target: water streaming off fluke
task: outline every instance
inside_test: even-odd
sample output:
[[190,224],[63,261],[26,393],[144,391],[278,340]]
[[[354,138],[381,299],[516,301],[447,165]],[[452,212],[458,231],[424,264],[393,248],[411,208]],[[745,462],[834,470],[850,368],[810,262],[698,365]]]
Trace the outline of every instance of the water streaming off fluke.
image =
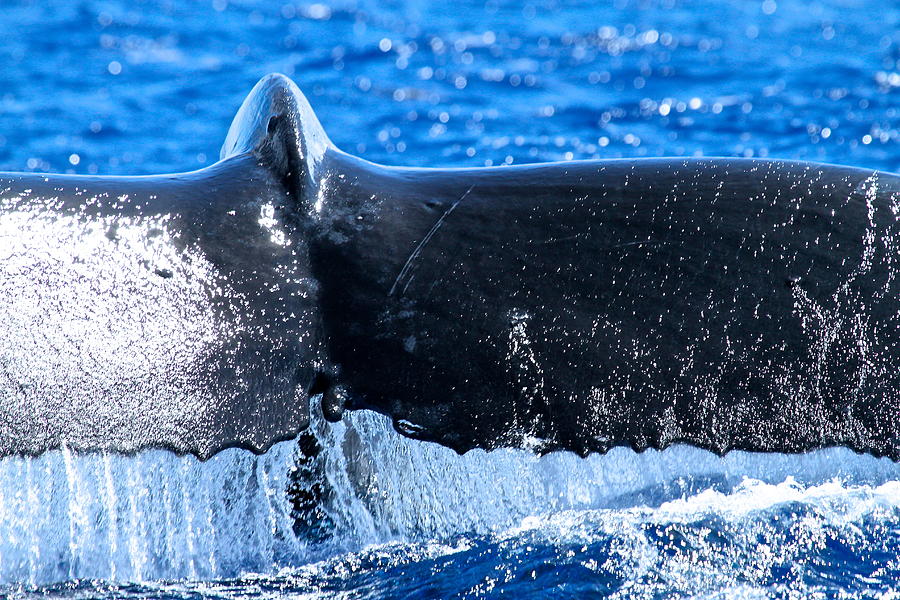
[[[121,581],[227,579],[246,573],[272,574],[324,561],[383,543],[391,555],[400,543],[407,553],[432,543],[456,545],[458,537],[502,539],[533,528],[550,531],[560,519],[632,520],[648,507],[662,507],[648,513],[653,519],[690,521],[705,514],[739,509],[745,514],[790,502],[807,502],[819,492],[803,492],[810,486],[826,484],[849,493],[846,500],[862,514],[872,510],[870,496],[890,497],[897,492],[887,482],[900,477],[900,467],[888,460],[857,455],[845,449],[829,449],[798,456],[733,452],[723,458],[685,446],[641,453],[622,448],[584,459],[569,453],[554,453],[541,458],[521,450],[473,451],[461,456],[441,446],[410,440],[396,433],[385,417],[364,411],[347,415],[342,423],[329,424],[317,413],[311,431],[318,454],[305,456],[310,443],[282,442],[260,457],[236,448],[222,452],[207,462],[158,450],[126,456],[55,451],[36,458],[7,458],[0,462],[0,583],[33,585],[87,578]],[[576,530],[564,527],[549,536],[563,541]],[[567,510],[570,517],[550,517]]]

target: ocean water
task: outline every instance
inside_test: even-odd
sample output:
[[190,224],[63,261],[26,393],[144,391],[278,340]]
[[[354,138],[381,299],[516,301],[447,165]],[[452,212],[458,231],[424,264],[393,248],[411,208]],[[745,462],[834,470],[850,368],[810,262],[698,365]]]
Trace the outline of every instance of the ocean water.
[[[804,159],[899,171],[900,155],[900,4],[885,1],[689,0],[586,2],[263,2],[237,1],[3,0],[0,17],[0,170],[141,174],[189,170],[214,163],[231,117],[257,78],[280,71],[297,80],[336,146],[376,162],[420,166],[487,166],[570,159],[653,156],[753,156]],[[33,459],[0,459],[0,596],[19,598],[569,598],[900,597],[900,465],[837,448],[793,456],[734,452],[722,457],[687,447],[640,453],[621,448],[585,459],[563,452],[539,458],[519,449],[458,455],[442,447],[401,437],[379,416],[361,411],[332,426],[315,413],[311,431],[258,457],[240,450],[226,450],[205,463],[157,450],[126,456],[53,452]]]

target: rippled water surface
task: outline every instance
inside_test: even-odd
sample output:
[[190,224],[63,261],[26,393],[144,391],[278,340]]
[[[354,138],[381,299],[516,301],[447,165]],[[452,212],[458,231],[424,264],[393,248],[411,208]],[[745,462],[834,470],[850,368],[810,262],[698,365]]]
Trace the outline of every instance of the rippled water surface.
[[[900,171],[900,4],[839,0],[815,3],[785,0],[545,2],[171,2],[95,0],[31,2],[6,1],[0,10],[0,169],[112,174],[183,171],[213,163],[238,104],[259,77],[271,71],[285,72],[299,83],[337,146],[380,163],[431,166],[490,165],[585,158],[692,155],[797,158]],[[156,450],[131,457],[54,452],[38,458],[0,460],[0,596],[82,598],[235,598],[578,597],[899,597],[900,588],[900,465],[835,448],[798,456],[732,453],[723,458],[683,446],[640,454],[621,448],[585,460],[563,452],[538,458],[522,451],[453,453],[445,448],[401,438],[377,415],[358,413],[333,426],[316,417],[311,432],[260,457],[232,449],[205,463]]]

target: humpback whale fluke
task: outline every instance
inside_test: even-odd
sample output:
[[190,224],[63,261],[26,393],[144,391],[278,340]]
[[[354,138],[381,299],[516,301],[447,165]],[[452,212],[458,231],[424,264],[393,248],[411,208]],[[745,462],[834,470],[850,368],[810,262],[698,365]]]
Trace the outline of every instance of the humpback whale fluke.
[[277,440],[293,438],[308,422],[307,387],[319,358],[318,284],[312,280],[299,199],[311,173],[307,167],[323,154],[327,139],[295,85],[282,76],[269,76],[256,86],[237,114],[217,164],[197,172],[147,177],[95,177],[0,173],[0,339],[0,452],[34,454],[63,445],[76,449],[105,449],[128,452],[147,447],[164,447],[205,457],[232,445],[262,452]]
[[344,153],[331,144],[302,93],[284,76],[271,75],[260,81],[238,111],[216,165],[193,173],[147,177],[94,177],[0,173],[0,432],[0,454],[36,454],[55,447],[126,452],[161,446],[204,458],[230,445],[262,452],[276,441],[293,437],[307,425],[310,397],[320,401],[327,417],[338,420],[344,410],[371,409],[390,415],[400,433],[463,450],[523,445],[541,453],[564,448],[583,454],[625,444],[640,449],[685,442],[718,452],[734,449],[796,452],[833,445],[900,459],[900,177],[888,173],[805,162],[749,159],[654,159],[585,161],[496,168],[428,169],[384,167]]

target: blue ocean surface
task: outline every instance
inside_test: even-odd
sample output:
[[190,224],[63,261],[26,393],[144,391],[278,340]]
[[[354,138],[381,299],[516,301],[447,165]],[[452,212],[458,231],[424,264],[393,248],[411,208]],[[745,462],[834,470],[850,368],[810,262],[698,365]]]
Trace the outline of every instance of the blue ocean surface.
[[[881,0],[614,0],[610,2],[392,1],[305,2],[130,0],[2,0],[0,18],[0,170],[108,174],[146,174],[192,170],[214,163],[232,117],[254,82],[269,72],[283,72],[298,82],[336,146],[375,162],[415,166],[490,166],[576,159],[657,156],[742,156],[809,160],[900,171],[900,4]],[[769,598],[900,598],[900,465],[835,447],[797,456],[733,452],[723,457],[684,446],[640,453],[622,447],[584,459],[563,451],[538,458],[525,450],[473,451],[461,456],[445,448],[401,437],[383,416],[359,411],[332,425],[314,411],[310,431],[259,456],[234,448],[203,462],[157,450],[126,456],[55,451],[39,457],[0,459],[0,596],[14,598]]]

